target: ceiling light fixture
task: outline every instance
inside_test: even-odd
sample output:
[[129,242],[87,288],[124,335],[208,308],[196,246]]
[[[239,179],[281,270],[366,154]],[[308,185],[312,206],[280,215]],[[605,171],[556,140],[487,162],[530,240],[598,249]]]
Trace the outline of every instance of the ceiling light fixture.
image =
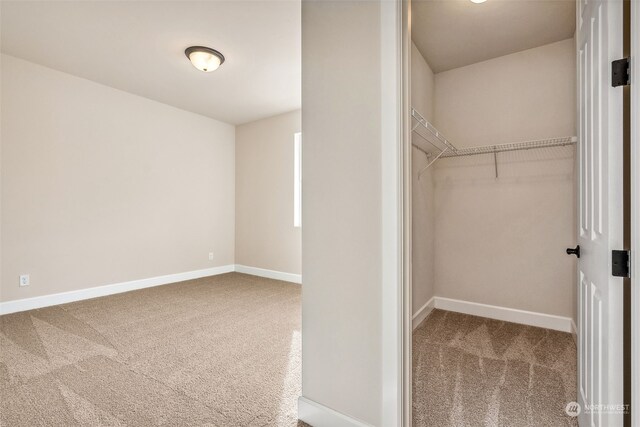
[[469,0],[472,2],[478,4],[483,3],[487,0]]
[[196,68],[204,72],[210,72],[216,70],[225,61],[225,57],[219,52],[210,48],[202,46],[192,46],[185,49],[185,54]]

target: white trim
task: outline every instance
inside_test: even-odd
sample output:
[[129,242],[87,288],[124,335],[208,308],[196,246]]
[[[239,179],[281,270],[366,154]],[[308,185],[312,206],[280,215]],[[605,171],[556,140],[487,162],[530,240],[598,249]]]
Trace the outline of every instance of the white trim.
[[541,313],[484,304],[440,297],[435,297],[435,308],[499,320],[539,327],[572,333],[572,318]]
[[241,273],[262,277],[278,280],[290,282],[300,284],[302,283],[302,278],[301,274],[289,273],[248,266],[237,264],[236,263],[234,271]]
[[371,427],[371,425],[360,420],[350,417],[302,396],[298,397],[298,418],[303,421],[315,427]]
[[403,155],[404,151],[402,126],[403,122],[402,69],[402,0],[386,1],[379,0],[380,16],[380,49],[379,54],[381,107],[379,120],[381,140],[381,216],[382,260],[380,265],[382,276],[381,301],[382,316],[381,329],[382,355],[381,366],[382,401],[380,405],[381,417],[379,424],[385,426],[400,426],[404,424],[403,419],[403,376],[405,368],[403,359],[404,335],[404,320],[403,293],[404,289],[402,220],[403,216]]
[[301,275],[233,264],[218,267],[166,275],[83,289],[16,300],[0,302],[0,315],[8,314],[78,301],[105,296],[141,289],[190,280],[232,272],[236,272],[301,284]]
[[397,424],[401,426],[411,426],[413,410],[412,404],[413,376],[413,368],[412,363],[413,355],[412,343],[413,339],[412,316],[413,305],[412,298],[413,287],[412,282],[412,240],[413,236],[412,223],[412,178],[411,111],[411,27],[410,23],[411,11],[411,0],[401,1],[401,55],[400,72],[401,92],[400,125],[402,149],[401,154],[401,169],[400,176],[401,182],[400,221],[401,225],[402,277],[401,299],[398,303],[401,311],[401,366],[402,372],[400,396],[401,418]]
[[433,297],[428,301],[413,315],[412,319],[413,329],[415,330],[427,317],[432,311],[435,307],[435,298],[437,297]]
[[571,321],[571,331],[573,338],[577,345],[578,335],[578,330],[576,324],[572,318]]
[[227,273],[235,271],[235,265],[226,265],[211,268],[142,279],[107,285],[72,291],[10,301],[0,302],[0,315],[23,311],[67,303],[115,294],[146,288],[195,279]]

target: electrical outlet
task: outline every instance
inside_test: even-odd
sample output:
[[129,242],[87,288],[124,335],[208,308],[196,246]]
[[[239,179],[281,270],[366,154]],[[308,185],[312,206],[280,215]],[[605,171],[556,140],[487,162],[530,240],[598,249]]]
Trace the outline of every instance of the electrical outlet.
[[212,261],[214,258],[214,253],[212,252],[210,252],[208,256],[210,261]]
[[19,278],[19,285],[20,287],[27,286],[30,284],[30,276],[28,275],[20,275]]

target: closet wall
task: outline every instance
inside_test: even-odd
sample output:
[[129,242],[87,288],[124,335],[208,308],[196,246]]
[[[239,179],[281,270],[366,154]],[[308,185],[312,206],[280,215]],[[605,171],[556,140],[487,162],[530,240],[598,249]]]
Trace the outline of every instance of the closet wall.
[[[433,167],[435,219],[435,295],[462,300],[575,318],[575,260],[564,253],[565,248],[575,244],[574,146],[498,154],[498,180],[495,176],[494,157],[489,155],[442,159]],[[575,43],[570,39],[437,74],[435,78],[435,126],[459,148],[477,145],[483,145],[575,135]]]
[[[412,146],[412,226],[413,230],[412,243],[412,305],[414,315],[434,296],[434,282],[435,276],[434,259],[434,243],[435,239],[434,230],[434,201],[433,170],[429,168],[418,180],[418,172],[424,168],[428,163],[426,155],[416,148]],[[412,42],[411,61],[411,100],[412,106],[429,121],[434,121],[434,99],[435,79],[431,68]]]
[[[576,320],[575,289],[575,259],[564,254],[564,248],[575,245],[575,146],[570,146],[497,154],[498,179],[493,155],[440,159],[418,179],[418,173],[429,161],[416,147],[412,148],[413,202],[412,270],[413,274],[413,311],[415,315],[434,296],[568,317]],[[459,148],[575,135],[575,86],[575,41],[570,39],[440,73],[435,75],[416,47],[412,45],[412,106]]]

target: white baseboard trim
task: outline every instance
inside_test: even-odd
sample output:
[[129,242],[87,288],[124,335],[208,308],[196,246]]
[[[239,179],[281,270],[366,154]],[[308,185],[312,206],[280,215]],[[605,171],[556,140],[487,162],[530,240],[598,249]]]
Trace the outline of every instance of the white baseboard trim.
[[66,292],[16,300],[4,302],[0,302],[0,315],[40,308],[110,295],[146,288],[227,273],[235,271],[235,265],[227,265],[211,268],[167,275],[119,283]]
[[571,318],[541,313],[509,308],[465,301],[440,297],[435,297],[435,308],[483,317],[550,329],[571,333],[573,332],[572,320]]
[[577,326],[574,321],[575,320],[571,319],[571,326],[572,330],[571,332],[573,336],[575,342],[577,343],[577,337],[578,331]]
[[426,318],[430,314],[434,308],[435,301],[435,297],[433,297],[428,301],[413,315],[412,320],[413,329],[415,330]]
[[302,283],[302,276],[299,274],[289,273],[248,266],[237,264],[235,266],[235,271],[241,273],[262,277],[278,280],[290,282],[300,284]]
[[371,425],[360,420],[350,417],[302,396],[298,397],[298,418],[303,421],[314,427],[371,427]]

